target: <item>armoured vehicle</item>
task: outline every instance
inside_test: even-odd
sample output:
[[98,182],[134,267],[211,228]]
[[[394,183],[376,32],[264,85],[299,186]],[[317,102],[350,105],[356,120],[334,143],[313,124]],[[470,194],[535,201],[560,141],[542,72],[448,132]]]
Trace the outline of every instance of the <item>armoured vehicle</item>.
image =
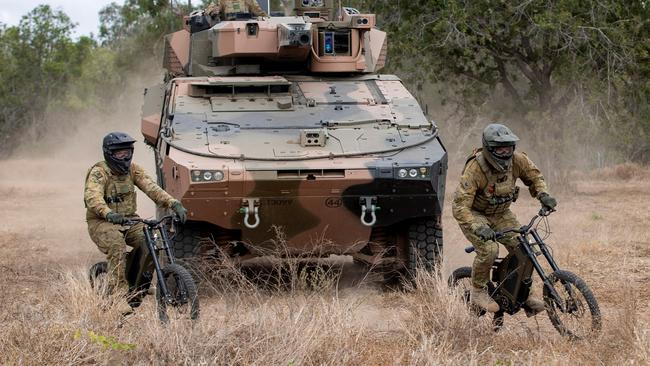
[[441,212],[444,198],[447,155],[435,126],[397,76],[376,74],[386,63],[387,35],[375,27],[377,17],[351,8],[335,7],[332,0],[296,0],[295,16],[251,18],[248,14],[237,14],[234,20],[221,20],[199,10],[186,17],[184,28],[166,37],[164,63],[167,74],[165,83],[146,89],[141,128],[146,142],[154,147],[158,182],[189,210],[188,222],[174,238],[177,257],[210,254],[240,262],[273,252],[286,257],[324,257],[333,254],[351,255],[356,261],[383,268],[414,269],[422,263],[430,269],[441,255],[442,241]]

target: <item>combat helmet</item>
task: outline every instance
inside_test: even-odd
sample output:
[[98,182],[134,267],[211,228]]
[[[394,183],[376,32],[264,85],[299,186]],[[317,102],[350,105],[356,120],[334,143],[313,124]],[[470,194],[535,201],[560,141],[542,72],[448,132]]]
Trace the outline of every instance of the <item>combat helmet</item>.
[[[116,173],[120,175],[127,174],[129,171],[133,153],[135,140],[127,134],[122,132],[111,132],[104,137],[102,146],[104,158],[109,167]],[[121,158],[115,157],[114,152],[115,152],[120,150],[129,150],[130,152],[127,157]]]
[[[512,159],[516,145],[519,139],[509,128],[501,124],[490,124],[484,129],[482,137],[483,151],[483,155],[490,164],[496,169],[501,172],[508,170],[512,163]],[[511,152],[506,154],[497,154],[496,149],[498,147],[503,147],[506,146],[512,146],[513,148]]]

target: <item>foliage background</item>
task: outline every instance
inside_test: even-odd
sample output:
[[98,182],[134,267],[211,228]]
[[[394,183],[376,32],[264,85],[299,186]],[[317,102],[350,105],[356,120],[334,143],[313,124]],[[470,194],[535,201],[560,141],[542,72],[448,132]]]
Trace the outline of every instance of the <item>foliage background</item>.
[[[442,129],[453,156],[460,160],[476,142],[482,126],[494,120],[509,123],[537,156],[543,167],[560,166],[557,174],[575,167],[599,167],[623,161],[650,162],[650,6],[646,0],[615,1],[557,0],[480,1],[442,0],[346,0],[343,4],[378,13],[381,28],[390,33],[390,54],[387,72],[394,72],[403,78]],[[75,26],[65,14],[46,5],[39,6],[23,17],[18,26],[0,26],[0,155],[7,157],[24,141],[53,140],[80,127],[83,116],[94,117],[110,114],[125,99],[125,90],[136,80],[162,80],[160,65],[163,35],[181,27],[182,14],[205,6],[208,1],[127,0],[104,7],[100,12],[101,28],[98,35],[72,39],[71,32]],[[272,1],[273,10],[283,11],[288,1]]]

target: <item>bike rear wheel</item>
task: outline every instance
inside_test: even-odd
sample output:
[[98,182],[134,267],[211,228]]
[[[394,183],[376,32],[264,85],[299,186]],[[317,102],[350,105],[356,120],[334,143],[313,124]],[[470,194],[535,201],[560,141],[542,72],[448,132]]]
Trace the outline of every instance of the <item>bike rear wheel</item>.
[[107,262],[103,261],[94,264],[89,270],[89,281],[92,289],[99,295],[105,297],[109,295],[108,273],[107,269],[108,265]]
[[158,314],[161,321],[166,322],[169,320],[168,308],[174,309],[177,316],[194,320],[198,318],[199,314],[199,302],[196,285],[191,275],[185,268],[178,264],[171,264],[162,269],[164,279],[168,294],[163,294],[160,284],[157,288],[156,294],[158,306]]
[[554,300],[548,287],[544,286],[544,298],[547,313],[552,323],[559,333],[573,339],[583,339],[600,331],[602,321],[599,307],[594,295],[585,282],[578,276],[568,271],[560,271],[552,272],[548,277],[551,284],[559,296],[562,307]]
[[455,289],[461,297],[464,302],[477,316],[481,316],[485,315],[486,311],[475,306],[470,303],[470,295],[472,287],[472,282],[471,278],[472,268],[470,267],[460,267],[454,270],[448,279],[448,284],[450,288]]

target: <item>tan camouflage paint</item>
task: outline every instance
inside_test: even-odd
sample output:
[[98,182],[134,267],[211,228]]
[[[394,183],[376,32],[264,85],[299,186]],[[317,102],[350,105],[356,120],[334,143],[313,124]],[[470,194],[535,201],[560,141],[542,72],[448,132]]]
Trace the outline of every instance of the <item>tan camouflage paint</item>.
[[[265,18],[261,20],[239,21],[222,21],[215,24],[207,33],[207,39],[201,42],[207,44],[211,49],[211,57],[216,58],[249,57],[264,57],[272,60],[295,61],[311,59],[311,72],[332,73],[354,72],[369,73],[378,72],[385,65],[387,50],[387,34],[374,27],[376,20],[374,14],[346,15],[342,21],[331,21],[325,22],[320,19],[313,19],[298,17]],[[191,51],[189,32],[184,29],[166,36],[166,47],[164,65],[173,76],[183,76]],[[328,30],[333,27],[351,30],[351,55],[319,55],[318,30]],[[303,24],[311,29],[312,47],[280,47],[279,30],[283,24]],[[193,68],[193,75],[215,75],[222,69],[205,67],[206,61],[202,61]],[[257,33],[252,36],[247,33],[247,24],[256,23]],[[368,21],[364,24],[357,24],[359,19]],[[198,32],[195,36],[202,35]]]
[[244,13],[248,13],[256,17],[266,17],[267,15],[265,11],[259,5],[256,0],[219,0],[209,5],[206,9],[206,14],[214,17],[221,16],[227,17],[231,14]]
[[[156,149],[160,154],[159,166],[164,177],[165,189],[187,207],[189,221],[210,223],[222,228],[240,231],[243,242],[255,245],[272,245],[276,237],[273,225],[280,226],[292,254],[354,253],[369,242],[372,229],[360,222],[358,201],[343,203],[343,196],[355,201],[375,182],[379,165],[391,171],[400,162],[429,164],[440,160],[446,155],[442,146],[436,141],[433,125],[424,114],[416,100],[396,76],[361,74],[377,72],[384,65],[387,47],[386,34],[374,28],[376,18],[373,14],[345,15],[342,19],[330,20],[296,17],[275,17],[245,21],[225,21],[214,23],[211,29],[192,34],[191,50],[180,42],[168,42],[174,54],[191,54],[189,69],[192,77],[174,78],[168,85],[167,115],[174,115],[174,121],[162,120],[163,139],[156,134]],[[308,75],[274,76],[233,76],[238,57],[272,62],[287,61],[309,66]],[[318,30],[351,29],[352,55],[318,56]],[[281,37],[283,26],[301,24],[312,31],[312,47],[283,47]],[[232,95],[223,92],[224,87],[278,85],[283,83],[292,86],[290,95],[252,93]],[[259,199],[261,224],[255,229],[245,228],[241,211],[244,199]],[[301,138],[306,128],[290,126],[317,124],[311,128],[327,130],[328,143],[323,146],[302,146]],[[191,170],[221,170],[226,178],[219,182],[192,182]],[[148,138],[158,132],[154,113],[143,113],[143,131]],[[444,178],[425,192],[444,192]],[[247,31],[247,24],[256,24],[258,33],[250,35]],[[433,207],[423,207],[418,215],[433,213]],[[208,93],[202,89],[217,87],[222,91]],[[322,253],[312,253],[319,243]],[[345,73],[343,77],[332,76],[335,72]],[[320,13],[331,13],[331,5]],[[316,179],[306,179],[313,171]],[[314,72],[329,73],[321,77]],[[391,191],[382,191],[384,195],[392,195]]]
[[[163,162],[163,172],[166,178],[166,190],[175,197],[182,197],[182,203],[189,211],[190,220],[205,221],[227,229],[241,229],[245,240],[254,243],[267,242],[275,237],[269,225],[273,224],[283,227],[288,243],[300,251],[312,250],[317,242],[329,241],[337,244],[328,250],[332,253],[343,253],[356,250],[369,238],[370,228],[360,223],[360,218],[345,207],[337,203],[342,192],[348,187],[372,182],[373,178],[368,170],[363,167],[372,165],[376,158],[360,157],[346,157],[300,161],[300,157],[325,157],[330,154],[361,153],[373,148],[389,149],[393,148],[387,139],[402,140],[406,143],[416,144],[424,138],[419,134],[420,128],[430,128],[430,122],[424,119],[413,97],[396,77],[384,76],[375,82],[386,99],[386,105],[374,99],[363,79],[346,83],[327,83],[315,78],[301,77],[297,83],[305,97],[313,99],[317,104],[356,102],[355,106],[363,116],[371,115],[378,120],[397,120],[405,130],[400,135],[393,129],[341,129],[328,132],[341,142],[318,149],[302,147],[297,143],[298,135],[288,141],[285,135],[251,130],[245,135],[230,137],[227,145],[205,145],[204,140],[184,140],[177,142],[190,149],[208,154],[212,151],[238,158],[243,153],[252,158],[274,156],[285,150],[280,147],[285,146],[299,160],[263,162],[251,160],[242,161],[209,158],[187,153],[173,148]],[[172,112],[176,114],[205,111],[209,118],[212,107],[204,98],[190,97],[192,84],[238,79],[258,82],[279,79],[278,77],[232,77],[179,79],[174,82]],[[314,181],[279,179],[276,172],[285,169],[301,169],[326,170],[337,169],[345,171],[345,176],[318,179]],[[243,215],[238,212],[242,205],[242,199],[248,197],[264,197],[260,211],[262,226],[253,230],[245,228],[242,222]],[[221,182],[195,184],[190,181],[190,172],[194,169],[220,169],[227,177]],[[277,188],[266,188],[262,195],[256,193],[260,181],[277,182]],[[340,123],[356,120],[355,114],[348,112]],[[330,86],[336,86],[338,94],[330,94]],[[300,205],[300,211],[292,211],[294,203]],[[408,134],[409,129],[413,129],[414,134]],[[265,207],[265,202],[274,208]],[[358,139],[362,134],[365,140]],[[258,179],[265,174],[265,179]]]

